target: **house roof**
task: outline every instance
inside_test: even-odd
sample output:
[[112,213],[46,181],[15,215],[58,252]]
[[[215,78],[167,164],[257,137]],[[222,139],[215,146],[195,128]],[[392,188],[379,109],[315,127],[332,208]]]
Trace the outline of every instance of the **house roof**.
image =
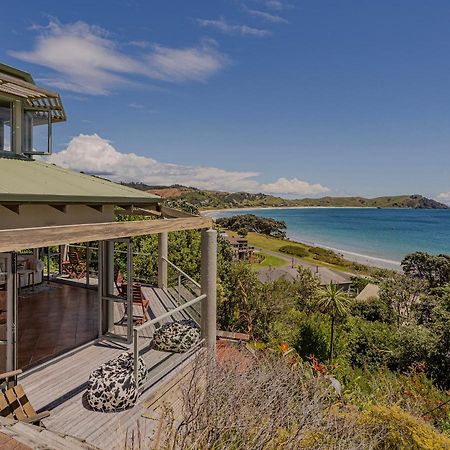
[[21,204],[89,204],[140,205],[157,203],[159,196],[125,186],[100,178],[65,169],[55,165],[32,160],[7,158],[0,158],[0,203]]
[[4,64],[0,64],[0,94],[11,98],[23,100],[28,108],[35,109],[41,111],[47,111],[51,114],[52,122],[60,122],[66,120],[66,115],[59,94],[37,86],[34,82],[32,77],[28,73]]
[[364,288],[357,296],[356,299],[362,301],[363,301],[367,300],[371,298],[379,298],[379,286],[374,284],[368,283]]

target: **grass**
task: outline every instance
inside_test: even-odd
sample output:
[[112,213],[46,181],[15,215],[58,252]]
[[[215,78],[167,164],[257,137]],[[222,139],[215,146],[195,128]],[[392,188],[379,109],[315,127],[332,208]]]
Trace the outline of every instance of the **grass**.
[[[279,252],[281,247],[283,247],[287,245],[300,248],[308,251],[308,256],[301,258],[296,258],[306,262],[325,267],[342,272],[364,274],[369,272],[369,269],[356,272],[353,268],[355,263],[342,258],[342,264],[334,264],[322,259],[321,257],[310,252],[311,246],[293,241],[275,238],[253,232],[249,232],[246,237],[250,245],[263,249],[272,251]],[[227,230],[227,234],[231,236],[236,236],[237,233]],[[288,257],[290,255],[284,254]]]
[[252,268],[258,270],[270,267],[274,268],[286,265],[288,262],[284,259],[268,254],[261,252],[257,253],[265,258],[260,262],[251,264]]

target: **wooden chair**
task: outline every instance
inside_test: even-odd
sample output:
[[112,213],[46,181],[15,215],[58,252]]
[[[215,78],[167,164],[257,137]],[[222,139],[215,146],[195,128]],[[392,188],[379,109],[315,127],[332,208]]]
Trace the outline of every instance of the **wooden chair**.
[[79,279],[85,276],[87,270],[86,263],[81,260],[78,252],[74,251],[70,251],[68,254],[68,261],[63,261],[63,272],[67,274],[71,277],[75,277]]
[[[142,288],[141,284],[137,283],[133,283],[132,295],[133,299],[133,306],[138,306],[142,308],[142,316],[133,316],[133,320],[137,320],[136,321],[139,325],[145,322],[149,319],[147,309],[149,304],[149,300],[145,299],[142,292]],[[125,299],[127,295],[127,287],[128,289],[127,283],[122,283],[121,287],[120,294]],[[127,312],[124,313],[127,314]]]
[[[23,387],[19,384],[8,388],[0,393],[0,414],[1,416],[28,423],[40,425],[41,420],[51,415],[49,411],[45,411],[38,414],[29,401],[24,391]],[[3,384],[7,387],[9,379],[14,378],[22,372],[22,369],[10,372],[0,374],[0,380],[5,380]]]

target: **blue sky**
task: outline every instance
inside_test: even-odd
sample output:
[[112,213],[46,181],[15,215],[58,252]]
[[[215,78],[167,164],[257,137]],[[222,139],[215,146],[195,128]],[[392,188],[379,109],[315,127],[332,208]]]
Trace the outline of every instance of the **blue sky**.
[[424,194],[450,203],[450,5],[449,1],[345,0],[270,0],[160,1],[126,0],[60,2],[23,0],[2,8],[1,61],[30,71],[37,82],[60,92],[68,115],[68,122],[55,127],[55,162],[77,169],[106,174],[115,179],[141,179],[151,184],[180,183],[218,189],[273,192],[285,196]]

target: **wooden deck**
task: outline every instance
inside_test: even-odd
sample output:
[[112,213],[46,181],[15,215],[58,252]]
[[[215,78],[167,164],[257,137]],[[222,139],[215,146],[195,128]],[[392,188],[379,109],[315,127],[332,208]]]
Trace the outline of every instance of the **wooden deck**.
[[[157,426],[157,421],[147,418],[154,415],[148,410],[149,398],[154,398],[160,389],[188,365],[193,358],[193,354],[175,354],[159,351],[149,348],[154,328],[150,326],[140,340],[141,355],[150,371],[149,378],[149,387],[144,391],[135,407],[126,411],[115,413],[103,413],[90,410],[84,398],[90,372],[100,365],[126,350],[131,346],[106,341],[90,344],[35,368],[23,374],[20,380],[24,387],[33,406],[38,410],[50,410],[51,416],[43,421],[47,429],[64,435],[69,435],[102,449],[110,449],[123,448],[127,438],[131,439],[139,434],[141,438],[141,448],[148,448]],[[169,292],[156,288],[144,287],[144,294],[150,301],[149,316],[153,318],[178,306],[178,295],[175,299]],[[175,314],[175,320],[189,317],[187,311]],[[123,311],[116,305],[115,313],[118,320],[122,317]],[[114,331],[119,334],[124,331],[124,327],[117,325]],[[188,300],[186,291],[181,302]],[[161,322],[172,321],[168,318]]]

